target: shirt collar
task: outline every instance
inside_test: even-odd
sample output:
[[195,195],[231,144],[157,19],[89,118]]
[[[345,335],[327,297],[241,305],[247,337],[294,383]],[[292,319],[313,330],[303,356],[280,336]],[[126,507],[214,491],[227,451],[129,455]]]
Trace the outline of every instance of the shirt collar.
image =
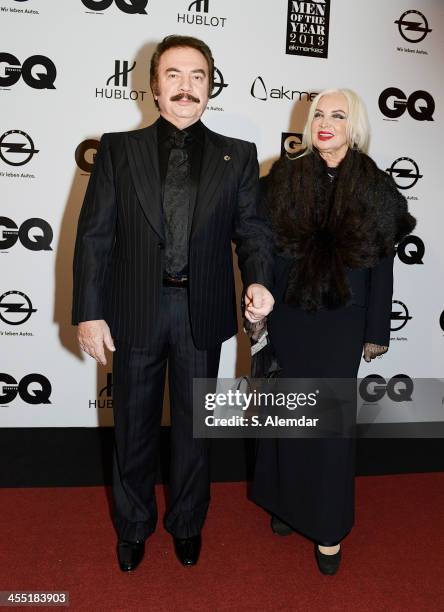
[[[168,140],[173,133],[180,131],[177,127],[163,117],[163,116],[159,116],[158,133],[159,141],[163,142]],[[188,127],[184,130],[193,137],[192,138],[199,142],[203,145],[204,139],[204,124],[199,120]]]

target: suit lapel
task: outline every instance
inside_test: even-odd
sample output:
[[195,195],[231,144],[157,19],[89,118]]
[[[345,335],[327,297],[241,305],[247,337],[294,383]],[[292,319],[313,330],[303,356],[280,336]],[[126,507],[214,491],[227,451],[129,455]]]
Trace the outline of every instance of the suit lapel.
[[196,189],[197,193],[192,194],[190,205],[190,217],[191,223],[188,224],[190,234],[192,233],[210,206],[213,198],[217,191],[223,177],[228,164],[226,157],[229,159],[229,150],[223,138],[222,138],[206,128],[204,149],[203,153],[200,176],[199,185]]
[[160,238],[164,239],[164,232],[160,185],[160,178],[158,154],[157,127],[157,122],[142,131],[127,135],[126,141],[126,145],[130,169],[131,174],[140,204],[147,219],[154,231],[158,234]]

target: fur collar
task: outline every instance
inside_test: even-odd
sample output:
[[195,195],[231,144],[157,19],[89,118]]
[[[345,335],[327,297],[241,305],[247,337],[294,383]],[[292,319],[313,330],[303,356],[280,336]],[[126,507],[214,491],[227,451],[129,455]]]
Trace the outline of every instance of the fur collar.
[[345,305],[351,297],[346,277],[347,269],[369,268],[377,264],[382,258],[393,254],[396,243],[413,230],[417,221],[408,213],[406,199],[399,193],[392,178],[378,168],[371,158],[360,152],[349,150],[333,182],[328,177],[326,164],[316,152],[292,160],[283,157],[275,163],[265,182],[265,204],[274,232],[277,253],[293,260],[285,299],[287,303],[308,310],[317,310],[321,308],[335,308]]

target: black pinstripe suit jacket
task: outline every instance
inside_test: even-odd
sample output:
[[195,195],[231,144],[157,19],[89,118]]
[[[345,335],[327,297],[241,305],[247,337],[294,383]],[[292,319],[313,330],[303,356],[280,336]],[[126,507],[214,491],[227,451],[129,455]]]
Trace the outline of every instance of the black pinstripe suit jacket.
[[[105,319],[110,326],[113,337],[137,346],[146,346],[157,319],[164,262],[164,230],[158,157],[157,127],[157,123],[133,132],[103,134],[79,219],[74,260],[73,325],[86,320]],[[191,196],[189,216],[189,301],[192,330],[196,347],[203,349],[213,347],[237,333],[236,308],[231,242],[235,242],[244,287],[255,281],[270,287],[272,271],[271,241],[268,228],[257,215],[258,187],[258,168],[255,144],[219,135],[205,128],[205,140],[199,184]]]

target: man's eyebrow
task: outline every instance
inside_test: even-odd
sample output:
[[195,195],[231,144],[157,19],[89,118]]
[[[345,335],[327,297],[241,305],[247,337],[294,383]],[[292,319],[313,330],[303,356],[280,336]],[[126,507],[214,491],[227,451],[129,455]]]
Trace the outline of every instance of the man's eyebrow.
[[[181,70],[177,68],[173,67],[170,67],[166,69],[167,74],[169,72],[181,72]],[[205,70],[201,69],[197,69],[190,71],[193,73],[199,73],[205,75],[207,75],[206,74]]]

